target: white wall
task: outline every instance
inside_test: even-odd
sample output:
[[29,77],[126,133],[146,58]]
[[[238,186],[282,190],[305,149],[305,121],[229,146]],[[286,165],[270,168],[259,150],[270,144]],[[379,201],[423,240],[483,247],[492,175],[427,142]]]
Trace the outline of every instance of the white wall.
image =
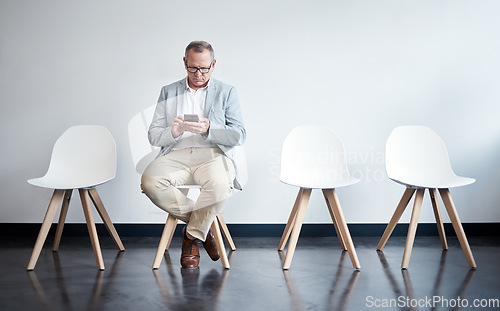
[[[41,222],[51,194],[50,190],[37,188],[26,183],[27,178],[41,177],[46,171],[55,139],[69,126],[79,124],[103,124],[113,133],[118,147],[118,169],[116,179],[98,188],[114,223],[133,223],[164,222],[165,214],[151,204],[139,190],[139,176],[135,173],[128,144],[127,123],[134,114],[155,103],[161,86],[185,77],[182,61],[184,47],[192,40],[207,40],[213,44],[218,62],[214,76],[238,88],[248,133],[246,148],[250,181],[244,192],[235,194],[226,205],[225,218],[229,223],[285,223],[298,189],[278,182],[281,141],[294,126],[302,124],[327,124],[343,139],[348,152],[351,171],[363,181],[338,191],[347,221],[355,223],[388,222],[404,188],[386,179],[384,164],[385,139],[396,125],[419,124],[432,127],[447,143],[456,174],[477,178],[476,184],[451,190],[463,222],[499,222],[500,140],[500,1],[406,1],[394,0],[372,1],[233,1],[229,0],[203,1],[14,1],[0,0],[0,17],[0,222]],[[329,222],[329,216],[318,190],[313,194],[305,222]],[[68,218],[68,222],[85,222],[76,194]],[[424,222],[433,222],[430,204],[426,202],[420,219]]]

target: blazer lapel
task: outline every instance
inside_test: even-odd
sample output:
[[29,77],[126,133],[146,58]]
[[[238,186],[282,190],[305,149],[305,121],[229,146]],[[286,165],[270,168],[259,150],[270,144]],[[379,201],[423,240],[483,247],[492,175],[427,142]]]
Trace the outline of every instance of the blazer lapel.
[[177,92],[177,98],[176,102],[177,104],[176,111],[176,115],[175,117],[179,116],[183,114],[183,109],[185,102],[185,95],[187,86],[186,85],[186,79],[180,80],[178,85]]
[[209,119],[210,117],[214,101],[215,101],[216,87],[216,80],[212,79],[209,83],[209,86],[207,90],[204,112],[205,113],[205,117]]

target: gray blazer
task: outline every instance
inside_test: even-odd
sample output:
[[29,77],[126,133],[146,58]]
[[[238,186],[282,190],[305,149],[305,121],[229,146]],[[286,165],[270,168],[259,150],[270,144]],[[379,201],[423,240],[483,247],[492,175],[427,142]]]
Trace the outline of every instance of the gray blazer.
[[[215,79],[211,78],[207,91],[205,107],[205,116],[210,120],[210,128],[208,134],[203,135],[206,139],[214,143],[233,161],[236,171],[236,177],[234,183],[235,188],[241,190],[247,179],[246,164],[241,148],[234,147],[243,145],[246,138],[246,130],[245,130],[238,97],[235,88]],[[171,128],[174,119],[180,114],[181,108],[184,104],[185,98],[184,94],[187,89],[185,77],[184,79],[163,87],[160,94],[151,125],[149,126],[148,137],[152,146],[162,147],[158,156],[162,156],[171,151],[173,147],[177,142],[172,135]]]

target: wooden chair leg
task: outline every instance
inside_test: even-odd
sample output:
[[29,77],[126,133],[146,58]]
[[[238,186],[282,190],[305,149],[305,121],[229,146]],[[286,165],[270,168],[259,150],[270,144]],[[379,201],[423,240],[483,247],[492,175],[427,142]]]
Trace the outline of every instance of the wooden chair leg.
[[303,193],[299,192],[300,199],[297,205],[296,215],[294,220],[289,243],[282,269],[286,270],[290,268],[291,263],[298,239],[302,225],[303,220],[312,189],[301,189]]
[[51,226],[53,220],[60,204],[63,198],[64,190],[56,189],[53,194],[45,215],[42,225],[31,256],[26,270],[33,270],[35,267],[40,254],[42,249]]
[[434,214],[439,235],[442,247],[443,250],[447,250],[448,248],[444,227],[439,207],[437,200],[437,190],[434,188],[430,188],[429,191],[433,208]]
[[236,250],[236,247],[233,240],[226,223],[221,212],[217,216],[218,221],[220,225],[221,233],[222,231],[223,236],[228,244],[228,245],[232,252]]
[[65,191],[59,219],[52,250],[55,252],[58,251],[59,247],[66,218],[73,190],[71,189]]
[[88,190],[90,197],[96,208],[107,229],[111,236],[115,244],[120,251],[124,251],[125,249],[117,232],[108,214],[96,189],[92,188]]
[[406,208],[414,193],[417,189],[407,187],[394,213],[381,238],[377,247],[377,250],[382,250],[389,238]]
[[343,238],[345,242],[348,253],[349,253],[352,264],[355,269],[360,269],[360,265],[352,239],[339,202],[335,189],[324,189],[326,193],[327,198],[330,203],[330,205],[339,224],[339,229]]
[[178,223],[178,219],[175,218],[169,214],[170,217],[167,218],[167,221],[173,222],[169,227],[169,231],[168,236],[167,243],[164,251],[169,249],[171,242],[173,238],[174,233]]
[[211,229],[214,236],[215,242],[216,242],[221,261],[223,268],[228,269],[230,269],[230,265],[225,248],[223,240],[220,229],[220,225],[216,216],[211,226]]
[[167,246],[168,243],[169,245],[169,240],[171,237],[172,232],[174,231],[177,224],[177,219],[173,217],[173,216],[169,214],[165,225],[156,254],[154,260],[152,267],[154,269],[158,269],[160,265]]
[[457,236],[468,263],[471,268],[476,268],[476,264],[472,253],[466,236],[459,218],[453,201],[450,193],[449,189],[439,189],[440,193],[449,216],[456,234]]
[[90,237],[97,265],[100,270],[104,270],[105,268],[103,260],[102,255],[96,228],[91,208],[91,204],[89,195],[89,191],[86,189],[79,189],[79,192],[82,204]]
[[414,241],[420,213],[425,189],[422,188],[417,190],[410,222],[409,226],[403,258],[401,268],[406,270],[409,264],[409,263],[413,245]]
[[343,237],[341,232],[339,229],[338,222],[336,218],[331,205],[328,199],[328,197],[327,192],[326,194],[327,189],[322,189],[326,204],[332,220],[341,247],[343,251],[347,250],[345,242],[345,238]]
[[279,251],[283,251],[288,240],[294,224],[296,217],[298,208],[302,198],[304,189],[300,188],[298,193],[293,207],[286,225],[279,244],[278,249]]

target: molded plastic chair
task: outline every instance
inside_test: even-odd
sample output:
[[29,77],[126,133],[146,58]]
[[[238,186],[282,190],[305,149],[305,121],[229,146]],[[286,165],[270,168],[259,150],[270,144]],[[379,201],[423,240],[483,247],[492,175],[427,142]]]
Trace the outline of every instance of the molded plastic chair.
[[40,187],[55,189],[49,205],[27,268],[32,271],[35,267],[58,207],[63,201],[53,247],[53,252],[58,250],[61,237],[73,189],[78,189],[80,196],[92,244],[97,265],[100,270],[105,269],[97,233],[92,213],[90,199],[92,201],[119,250],[124,252],[124,247],[107,213],[95,187],[114,178],[116,170],[116,146],[113,137],[105,127],[94,125],[83,125],[72,127],[65,131],[55,143],[47,173],[43,177],[27,180],[30,184]]
[[284,140],[282,150],[280,180],[287,184],[300,187],[297,197],[281,239],[278,250],[282,252],[290,236],[290,241],[283,265],[283,269],[289,269],[293,256],[312,189],[322,189],[323,194],[342,248],[348,251],[353,267],[359,269],[360,265],[351,236],[342,212],[335,188],[351,185],[360,180],[349,175],[349,173],[343,144],[332,130],[325,126],[300,126],[293,129]]
[[[148,135],[149,124],[151,123],[156,105],[152,105],[136,115],[129,121],[128,128],[129,137],[132,156],[137,173],[142,175],[149,163],[155,159],[158,154],[160,148],[152,146],[147,139]],[[236,248],[221,212],[219,213],[213,223],[211,227],[220,255],[222,266],[226,269],[230,269],[230,264],[224,247],[224,243],[222,239],[222,234],[233,252]],[[169,214],[162,234],[155,258],[152,265],[153,269],[158,269],[162,262],[164,253],[169,247],[178,222],[178,220]],[[176,187],[187,197],[189,191],[193,189],[201,189],[200,185],[185,185]]]
[[416,194],[401,268],[406,269],[409,263],[425,189],[429,190],[442,247],[445,251],[448,248],[441,216],[437,200],[437,188],[441,196],[468,263],[472,267],[477,267],[475,262],[448,188],[467,185],[473,183],[475,179],[457,176],[453,171],[450,164],[446,147],[442,139],[430,128],[422,126],[403,126],[393,129],[386,143],[386,167],[388,178],[407,187],[376,249],[382,250],[415,192]]

